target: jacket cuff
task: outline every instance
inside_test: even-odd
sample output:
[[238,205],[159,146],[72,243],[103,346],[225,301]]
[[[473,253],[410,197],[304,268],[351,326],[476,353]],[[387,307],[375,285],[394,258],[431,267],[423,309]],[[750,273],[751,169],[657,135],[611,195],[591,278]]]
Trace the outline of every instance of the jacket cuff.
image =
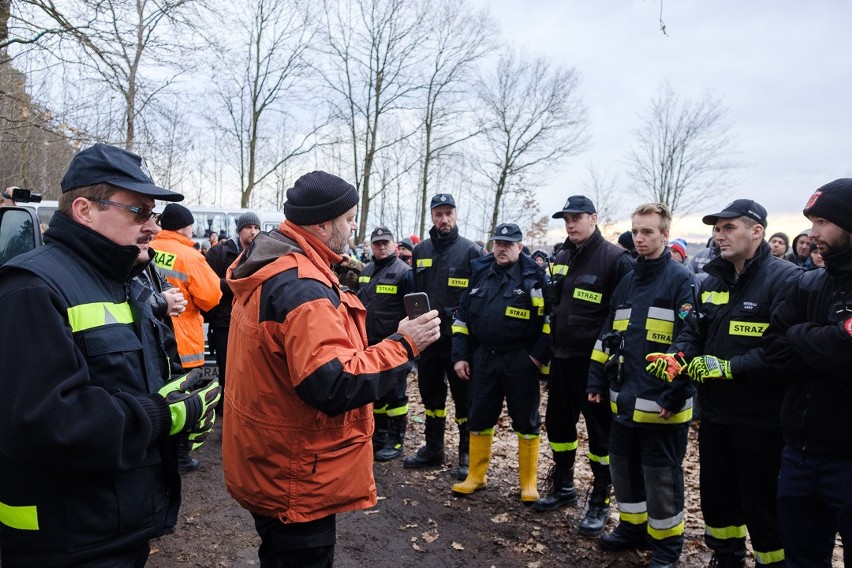
[[140,397],[137,399],[147,414],[151,422],[153,433],[152,435],[153,439],[157,439],[168,436],[171,429],[171,415],[168,404],[160,394],[155,393],[145,397]]
[[402,332],[396,332],[391,335],[387,338],[389,339],[400,342],[405,348],[407,352],[409,360],[415,360],[419,357],[419,353],[414,345],[413,340]]

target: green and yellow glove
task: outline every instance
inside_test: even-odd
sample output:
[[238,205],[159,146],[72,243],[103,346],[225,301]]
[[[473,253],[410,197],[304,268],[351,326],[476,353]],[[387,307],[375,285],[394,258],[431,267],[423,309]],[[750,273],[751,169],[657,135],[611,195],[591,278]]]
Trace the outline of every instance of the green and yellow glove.
[[[185,432],[203,432],[205,439],[211,428],[215,419],[215,407],[221,396],[221,388],[218,381],[213,381],[206,385],[200,387],[202,372],[196,369],[181,377],[168,383],[157,392],[164,398],[169,407],[171,418],[171,427],[169,435],[175,435]],[[208,421],[210,426],[205,429]],[[211,421],[210,414],[214,415]],[[203,437],[199,444],[203,443]]]
[[681,373],[686,366],[682,353],[653,353],[646,355],[646,360],[650,362],[646,369],[648,373],[661,379],[669,382],[673,381],[676,376]]
[[694,381],[702,382],[706,379],[732,379],[730,361],[718,358],[711,355],[701,355],[692,359],[687,368],[687,372]]

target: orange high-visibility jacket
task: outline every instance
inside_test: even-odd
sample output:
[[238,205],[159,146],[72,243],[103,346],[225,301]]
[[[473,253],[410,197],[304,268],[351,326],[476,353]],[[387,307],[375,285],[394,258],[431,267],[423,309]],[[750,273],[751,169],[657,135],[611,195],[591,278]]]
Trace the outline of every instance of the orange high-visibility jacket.
[[187,369],[204,366],[204,342],[203,319],[200,310],[209,310],[217,305],[222,295],[219,282],[219,278],[206,262],[202,254],[193,248],[193,241],[178,232],[163,230],[150,245],[155,251],[154,261],[169,281],[182,292],[187,301],[186,311],[172,319],[182,366]]

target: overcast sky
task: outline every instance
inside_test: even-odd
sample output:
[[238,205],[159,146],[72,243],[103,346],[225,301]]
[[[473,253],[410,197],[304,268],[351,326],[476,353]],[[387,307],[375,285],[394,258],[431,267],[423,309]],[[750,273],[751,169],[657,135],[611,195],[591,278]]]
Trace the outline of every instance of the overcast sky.
[[[558,211],[568,195],[580,192],[589,179],[588,164],[618,179],[620,188],[628,184],[623,161],[643,112],[666,79],[680,97],[698,101],[707,90],[724,102],[739,150],[736,160],[746,165],[734,173],[738,182],[727,196],[707,196],[708,206],[698,210],[703,213],[716,212],[733,198],[746,197],[760,201],[769,211],[769,229],[795,232],[808,226],[800,212],[811,191],[835,178],[852,176],[852,2],[841,0],[665,0],[662,13],[667,35],[659,31],[660,0],[480,0],[499,21],[505,38],[535,54],[577,69],[583,79],[579,90],[589,110],[593,140],[591,148],[568,162],[563,175],[555,177],[540,193],[544,212]],[[674,226],[682,234],[710,234],[688,217]],[[625,217],[642,199],[625,193]]]

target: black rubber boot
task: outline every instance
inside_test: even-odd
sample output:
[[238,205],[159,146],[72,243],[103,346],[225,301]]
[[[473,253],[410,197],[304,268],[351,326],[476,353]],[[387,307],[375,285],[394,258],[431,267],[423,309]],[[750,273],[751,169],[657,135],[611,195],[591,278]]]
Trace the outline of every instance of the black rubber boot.
[[403,463],[403,467],[410,469],[417,469],[432,466],[442,465],[445,461],[444,442],[444,436],[446,423],[445,419],[434,418],[426,416],[425,434],[426,442],[424,446],[420,448],[416,454],[412,456],[408,456]]
[[386,443],[388,435],[388,425],[389,419],[386,413],[374,413],[374,432],[372,438],[373,449],[374,455],[378,452],[383,449]]
[[179,474],[183,474],[197,470],[200,466],[200,461],[190,457],[189,443],[187,439],[185,438],[178,442],[177,448],[178,460],[178,468]]
[[459,425],[458,465],[456,476],[457,480],[463,481],[467,478],[469,470],[469,447],[470,435],[469,424],[467,420],[466,420]]
[[387,439],[383,448],[375,453],[375,461],[384,462],[394,460],[402,454],[407,424],[407,414],[402,416],[388,417],[388,424]]
[[532,504],[532,508],[538,511],[552,511],[562,507],[573,506],[577,503],[577,494],[573,483],[574,471],[573,467],[568,468],[555,464],[550,471],[544,485],[545,489],[549,486],[550,488],[546,496],[536,501]]
[[709,568],[745,568],[746,565],[745,560],[745,551],[727,554],[715,552],[712,557],[709,564]]
[[588,501],[588,508],[586,513],[579,525],[578,531],[580,535],[587,537],[596,537],[600,535],[604,532],[610,511],[610,501],[611,483],[608,475],[604,478],[596,477]]

